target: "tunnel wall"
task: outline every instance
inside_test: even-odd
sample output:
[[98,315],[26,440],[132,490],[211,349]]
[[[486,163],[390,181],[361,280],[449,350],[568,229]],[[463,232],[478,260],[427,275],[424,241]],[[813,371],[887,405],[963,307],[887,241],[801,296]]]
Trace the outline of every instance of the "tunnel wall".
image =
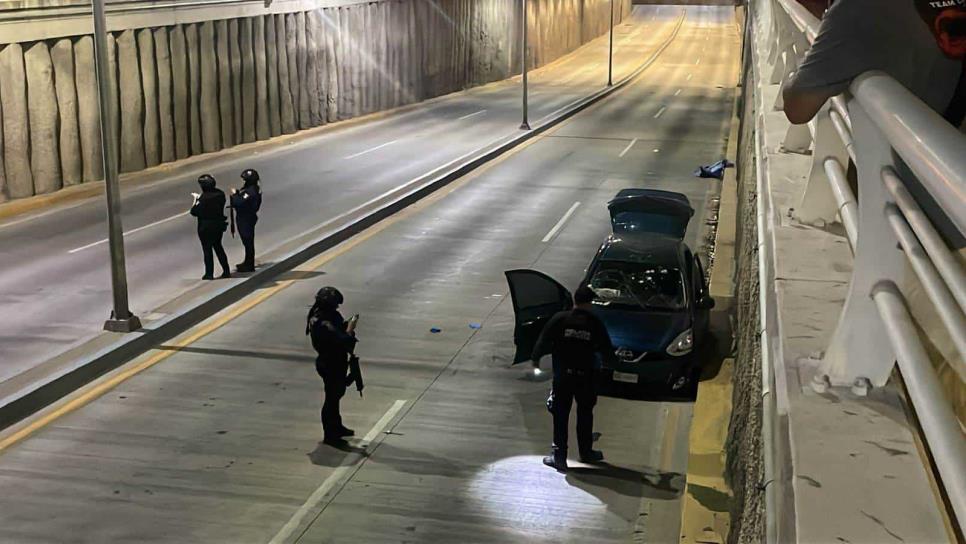
[[[113,109],[119,121],[113,138],[119,143],[120,171],[132,172],[163,163],[397,107],[509,77],[520,72],[520,0],[379,0],[300,11],[114,31],[107,36],[111,78],[117,91]],[[53,192],[67,186],[101,179],[100,132],[92,36],[83,35],[16,43],[0,43],[0,201]],[[607,31],[610,0],[528,0],[531,67],[543,66]],[[621,21],[631,10],[631,0],[618,0],[615,21]]]

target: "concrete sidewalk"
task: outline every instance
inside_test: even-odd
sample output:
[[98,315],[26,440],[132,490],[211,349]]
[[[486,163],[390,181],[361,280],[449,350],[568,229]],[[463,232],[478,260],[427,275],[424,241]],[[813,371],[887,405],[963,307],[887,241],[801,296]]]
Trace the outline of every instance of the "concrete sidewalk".
[[[861,397],[844,388],[831,388],[819,394],[810,385],[838,321],[852,273],[852,252],[843,230],[835,225],[822,229],[796,222],[790,211],[801,203],[812,157],[784,151],[782,144],[789,125],[784,113],[774,109],[780,86],[757,81],[754,97],[760,143],[755,149],[764,179],[758,205],[766,211],[765,232],[758,234],[771,271],[762,271],[761,282],[771,286],[769,304],[777,308],[777,337],[773,351],[766,354],[774,368],[776,405],[776,482],[779,510],[774,512],[783,542],[909,542],[934,543],[954,540],[947,529],[910,413],[898,384],[892,382]],[[766,30],[758,27],[754,44],[758,74],[768,74]]]

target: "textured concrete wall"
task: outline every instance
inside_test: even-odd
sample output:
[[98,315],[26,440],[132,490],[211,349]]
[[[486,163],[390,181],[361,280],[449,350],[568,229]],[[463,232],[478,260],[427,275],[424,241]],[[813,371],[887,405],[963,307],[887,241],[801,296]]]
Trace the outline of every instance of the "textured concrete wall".
[[[731,504],[731,527],[728,540],[729,544],[762,542],[764,537],[764,495],[760,486],[763,479],[763,459],[762,426],[763,422],[761,348],[760,342],[758,245],[756,216],[757,206],[755,158],[754,154],[755,122],[754,100],[749,91],[741,104],[741,129],[739,139],[739,156],[737,161],[738,201],[738,228],[736,246],[736,280],[737,290],[735,299],[737,352],[733,383],[732,414],[727,442],[727,480],[735,497]],[[742,89],[749,89],[751,70],[743,70]]]
[[[520,72],[520,0],[378,0],[366,3],[326,7],[313,10],[115,32],[108,36],[109,73],[118,94],[112,108],[119,125],[113,137],[119,144],[120,170],[128,173],[162,163],[388,109],[510,77]],[[0,45],[0,201],[51,192],[64,186],[100,179],[102,172],[93,45],[90,35],[71,38]],[[531,65],[539,68],[607,31],[610,0],[529,0]],[[617,23],[630,12],[631,0],[617,0]]]

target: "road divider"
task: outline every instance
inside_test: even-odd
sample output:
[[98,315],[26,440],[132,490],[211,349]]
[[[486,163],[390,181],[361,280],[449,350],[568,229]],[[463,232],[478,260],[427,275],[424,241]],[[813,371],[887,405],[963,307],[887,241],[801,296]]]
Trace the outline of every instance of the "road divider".
[[[19,376],[0,385],[0,430],[24,419],[153,348],[179,335],[301,265],[394,215],[440,189],[534,138],[624,88],[654,63],[676,38],[686,18],[687,10],[682,8],[679,18],[668,35],[640,66],[622,80],[574,102],[534,122],[531,130],[518,132],[498,138],[476,150],[459,157],[364,203],[283,244],[264,258],[270,260],[251,276],[220,282],[218,286],[204,285],[177,298],[186,301],[180,307],[166,312],[169,316],[129,334],[105,333],[77,349],[84,354],[60,357],[36,367],[26,376]],[[375,148],[345,158],[357,157]],[[390,145],[398,139],[380,146]]]

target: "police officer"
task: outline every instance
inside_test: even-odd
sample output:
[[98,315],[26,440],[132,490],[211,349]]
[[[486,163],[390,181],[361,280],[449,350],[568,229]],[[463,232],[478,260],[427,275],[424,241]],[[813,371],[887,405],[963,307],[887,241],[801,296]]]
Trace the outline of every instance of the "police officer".
[[592,311],[593,291],[584,284],[574,292],[574,310],[559,312],[554,315],[544,328],[535,346],[533,353],[534,367],[539,368],[539,358],[546,353],[552,353],[553,375],[553,401],[550,407],[553,418],[553,445],[551,455],[543,459],[543,463],[560,471],[567,471],[568,424],[571,406],[575,400],[577,405],[577,436],[579,451],[579,459],[583,462],[598,462],[603,460],[603,453],[593,449],[593,409],[597,399],[596,378],[599,357],[610,359],[615,357],[610,338],[604,324]]
[[350,356],[357,341],[354,330],[356,317],[346,323],[338,309],[345,299],[335,287],[327,286],[318,291],[314,304],[307,316],[306,334],[310,336],[313,346],[317,352],[316,369],[324,384],[324,397],[321,412],[321,421],[325,444],[340,447],[346,447],[345,437],[354,436],[354,431],[343,426],[340,412],[339,403],[346,391]]
[[253,272],[255,268],[254,256],[255,250],[254,240],[255,228],[258,218],[257,214],[262,202],[262,196],[259,184],[259,173],[253,169],[245,169],[240,176],[244,184],[240,190],[232,189],[230,203],[234,213],[238,232],[245,250],[245,257],[243,262],[237,265],[236,270],[240,272]]
[[216,187],[215,178],[205,173],[197,179],[202,193],[192,193],[195,199],[190,213],[197,218],[197,231],[202,247],[204,256],[205,273],[202,280],[213,280],[213,252],[216,254],[223,271],[221,278],[230,278],[230,271],[227,256],[222,245],[222,237],[227,227],[227,219],[224,212],[226,201],[225,193]]

